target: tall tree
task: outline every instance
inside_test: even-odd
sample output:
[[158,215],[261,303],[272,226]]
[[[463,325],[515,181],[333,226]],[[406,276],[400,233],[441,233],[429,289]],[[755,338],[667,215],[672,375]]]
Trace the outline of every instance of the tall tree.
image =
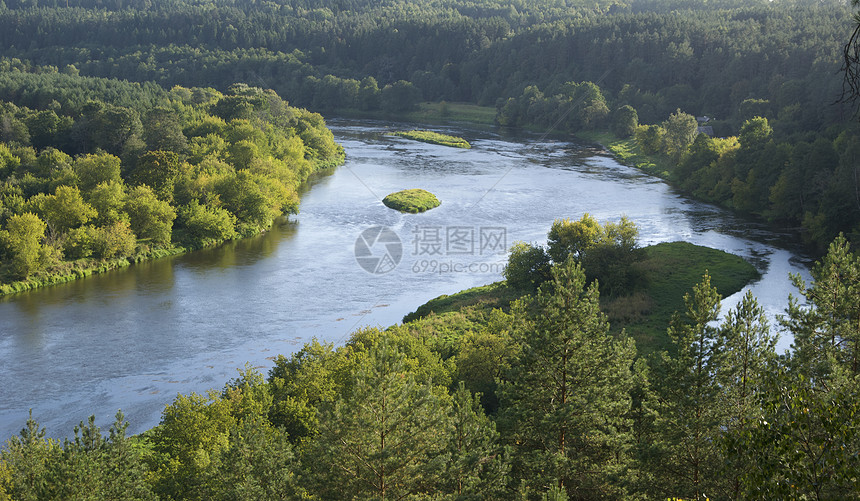
[[450,499],[491,499],[501,497],[506,487],[506,475],[509,470],[506,453],[499,444],[499,435],[493,422],[484,414],[479,395],[472,395],[461,380],[457,389],[454,393],[450,413],[450,434],[447,451],[448,459],[445,463],[439,490],[449,494]]
[[655,372],[654,388],[659,398],[658,415],[656,426],[662,436],[659,446],[662,452],[654,458],[652,467],[656,472],[666,495],[695,499],[716,495],[722,489],[719,473],[722,462],[718,439],[722,422],[721,397],[716,380],[718,361],[723,349],[717,326],[711,325],[718,318],[721,297],[710,283],[710,278],[706,273],[701,283],[695,286],[692,294],[685,294],[686,320],[676,312],[667,331],[672,344],[670,350],[661,353]]
[[787,315],[781,321],[782,325],[794,334],[794,355],[791,360],[796,370],[821,383],[832,377],[853,377],[860,374],[860,287],[860,258],[853,253],[847,240],[841,234],[831,244],[825,257],[814,265],[811,271],[813,282],[809,287],[797,273],[790,278],[804,300],[802,304],[796,296],[790,295]]
[[[747,291],[740,303],[728,313],[718,333],[723,349],[719,355],[717,371],[717,382],[720,389],[722,404],[727,409],[723,419],[722,431],[727,437],[737,436],[744,433],[753,426],[756,418],[761,415],[761,401],[769,375],[775,369],[776,355],[775,348],[777,336],[771,333],[764,310],[757,302],[751,291]],[[741,475],[752,466],[754,460],[730,450],[727,455],[734,456],[734,460],[727,463],[726,471],[722,476],[731,482],[728,486],[731,498],[738,499],[741,495]]]
[[0,244],[5,250],[6,259],[4,259],[7,272],[16,278],[26,278],[44,267],[48,259],[50,251],[42,242],[45,236],[46,225],[37,215],[30,213],[11,216],[6,223],[6,230],[0,230]]
[[512,333],[523,349],[506,376],[500,381],[501,419],[507,442],[514,445],[514,475],[532,489],[545,490],[554,485],[564,489],[573,497],[584,499],[622,496],[623,488],[619,479],[630,465],[629,448],[631,444],[627,416],[631,406],[630,393],[632,386],[631,366],[636,353],[632,339],[611,337],[605,315],[599,310],[599,294],[596,282],[585,288],[585,273],[570,256],[565,262],[552,268],[552,280],[543,284],[535,298],[520,302],[514,307],[515,327]]
[[446,459],[443,454],[447,444],[448,406],[429,383],[419,383],[405,365],[405,356],[384,340],[369,351],[368,356],[352,376],[351,391],[324,407],[319,418],[320,434],[308,448],[305,456],[313,468],[313,491],[323,499],[398,499],[431,490]]

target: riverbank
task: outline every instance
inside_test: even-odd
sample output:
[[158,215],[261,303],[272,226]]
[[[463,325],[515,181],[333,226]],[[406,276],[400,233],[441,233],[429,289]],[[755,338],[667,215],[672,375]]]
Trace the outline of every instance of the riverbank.
[[492,107],[482,106],[466,103],[424,102],[419,104],[417,110],[396,113],[379,111],[365,111],[354,109],[337,109],[337,117],[382,120],[391,120],[429,124],[464,123],[479,125],[495,125],[496,109]]
[[[601,308],[608,318],[613,332],[619,332],[623,329],[635,339],[641,356],[667,349],[669,342],[666,330],[675,311],[683,314],[685,308],[684,295],[691,292],[694,286],[700,282],[705,273],[710,275],[712,284],[723,298],[727,297],[741,290],[760,275],[753,265],[742,258],[724,251],[685,242],[670,242],[644,247],[645,258],[635,265],[642,274],[646,285],[629,295],[613,298],[601,297]],[[523,296],[523,292],[510,288],[503,280],[490,284],[468,289],[449,295],[442,295],[427,302],[403,318],[404,324],[432,316],[465,315],[470,318],[491,318],[489,312],[496,308],[507,311],[511,303]]]
[[[66,283],[92,276],[127,267],[147,261],[171,256],[175,256],[207,248],[215,247],[231,240],[215,240],[204,246],[191,246],[175,245],[151,247],[145,244],[139,245],[134,255],[103,259],[81,259],[70,262],[63,262],[48,272],[41,272],[22,280],[5,283],[0,283],[0,297],[44,287]],[[314,167],[301,182],[303,186],[318,173],[337,167],[345,162],[345,153],[341,153],[335,159],[317,161]],[[254,235],[249,235],[243,238],[252,238],[268,230],[267,228]]]

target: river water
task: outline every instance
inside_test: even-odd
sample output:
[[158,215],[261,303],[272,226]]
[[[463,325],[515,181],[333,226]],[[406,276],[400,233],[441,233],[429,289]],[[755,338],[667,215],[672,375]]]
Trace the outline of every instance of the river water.
[[[278,224],[265,235],[182,256],[158,260],[66,284],[0,298],[0,442],[23,428],[30,408],[51,437],[71,436],[74,425],[93,414],[105,433],[121,407],[134,434],[157,424],[162,410],[177,394],[219,389],[248,362],[266,374],[277,354],[289,355],[313,338],[341,344],[358,326],[389,326],[431,298],[499,280],[507,249],[514,241],[543,242],[554,218],[577,219],[586,211],[601,221],[616,221],[625,214],[639,226],[641,244],[683,240],[720,249],[748,258],[762,273],[762,279],[750,286],[772,318],[785,308],[790,287],[788,273],[807,274],[805,261],[786,236],[712,206],[684,198],[657,179],[643,175],[584,145],[527,135],[506,136],[492,130],[452,127],[435,129],[467,138],[474,147],[469,150],[440,147],[382,134],[411,125],[336,119],[328,123],[347,152],[347,164],[314,179],[302,197],[300,214]],[[382,206],[381,197],[404,188],[423,188],[437,194],[443,205],[424,214],[404,215]],[[727,308],[739,300],[738,294],[723,301]],[[791,340],[782,339],[780,349],[788,349]]]

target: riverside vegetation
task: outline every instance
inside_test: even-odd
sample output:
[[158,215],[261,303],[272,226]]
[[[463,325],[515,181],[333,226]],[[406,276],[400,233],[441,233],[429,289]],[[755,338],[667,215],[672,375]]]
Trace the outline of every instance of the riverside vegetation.
[[[797,291],[778,327],[794,337],[794,350],[782,356],[774,353],[775,331],[749,295],[718,324],[719,282],[743,281],[743,266],[732,264],[685,285],[658,271],[673,252],[693,253],[677,245],[639,249],[629,220],[601,225],[589,218],[554,223],[547,247],[520,243],[512,249],[505,282],[467,293],[464,307],[431,314],[385,329],[360,329],[341,347],[314,341],[289,357],[279,357],[267,377],[249,368],[217,392],[176,396],[154,429],[130,438],[121,413],[106,435],[89,419],[66,441],[49,440],[34,418],[0,451],[0,499],[631,499],[845,499],[858,497],[860,337],[857,330],[860,259],[850,250],[860,225],[855,162],[860,138],[850,103],[831,105],[840,95],[841,49],[857,21],[844,1],[551,0],[496,2],[485,0],[234,2],[81,0],[4,0],[0,2],[0,249],[5,292],[263,230],[278,215],[296,208],[296,185],[314,170],[337,162],[342,155],[319,115],[287,106],[286,100],[315,110],[394,114],[416,111],[421,100],[437,101],[440,118],[462,110],[486,119],[487,114],[459,102],[495,107],[498,124],[631,138],[617,153],[640,151],[659,162],[637,162],[697,196],[792,227],[823,253],[810,285],[795,277]],[[682,305],[668,306],[680,289],[688,290]],[[698,133],[699,119],[715,136]]]
[[[91,418],[75,430],[74,440],[49,440],[34,418],[0,452],[0,499],[77,499],[85,497],[120,499],[697,499],[831,499],[856,497],[860,433],[856,423],[858,379],[855,354],[860,343],[850,320],[856,316],[860,260],[839,237],[812,271],[813,284],[794,279],[804,304],[792,300],[780,327],[794,335],[794,351],[779,357],[774,350],[776,335],[750,293],[717,324],[720,296],[709,273],[691,285],[688,276],[674,277],[675,286],[660,285],[654,279],[668,268],[641,264],[677,252],[694,255],[695,267],[708,266],[734,277],[724,282],[728,294],[750,277],[749,265],[717,254],[663,245],[650,252],[636,245],[636,227],[629,221],[600,224],[587,215],[576,221],[557,220],[551,228],[547,247],[516,243],[505,272],[505,282],[434,301],[401,325],[356,330],[342,347],[313,340],[292,356],[278,356],[267,377],[248,367],[219,391],[179,396],[165,409],[158,427],[129,438],[121,412],[106,437]],[[663,325],[659,343],[610,327],[603,300],[687,288],[680,309]],[[651,343],[650,353],[638,348]]]
[[[49,83],[54,74],[120,78],[140,83],[145,92],[181,85],[188,88],[214,86],[222,92],[237,81],[273,89],[290,102],[317,111],[395,116],[420,111],[421,100],[437,102],[433,117],[480,116],[463,108],[462,102],[496,108],[496,121],[502,126],[524,126],[578,133],[611,129],[620,139],[634,135],[642,123],[641,142],[647,152],[659,152],[655,170],[692,195],[796,229],[817,252],[823,252],[838,233],[855,240],[860,221],[852,159],[859,143],[851,101],[834,104],[842,95],[841,65],[851,68],[843,50],[855,24],[850,5],[838,0],[719,0],[718,5],[691,0],[514,1],[504,4],[488,0],[395,0],[391,2],[305,0],[287,5],[218,1],[204,7],[192,1],[83,0],[71,7],[58,0],[6,0],[0,6],[0,98],[39,110],[65,104],[72,91]],[[692,118],[701,118],[714,137],[691,134]]]
[[[77,94],[62,107],[37,110],[1,102],[7,142],[0,145],[0,294],[72,279],[149,258],[180,252],[262,232],[279,216],[298,211],[298,187],[313,172],[343,161],[343,152],[319,115],[291,107],[273,92],[237,84],[225,94],[214,90],[174,87],[171,91],[143,90],[139,86],[120,82],[52,74],[46,84]],[[144,98],[133,107],[128,106],[136,97]]]
[[382,200],[383,204],[390,208],[403,212],[410,213],[420,213],[437,207],[442,204],[435,195],[425,190],[419,189],[406,189],[388,195]]
[[396,131],[389,134],[428,143],[467,149],[471,148],[470,143],[464,139],[459,137],[439,133],[431,131],[421,130],[414,130],[410,131]]

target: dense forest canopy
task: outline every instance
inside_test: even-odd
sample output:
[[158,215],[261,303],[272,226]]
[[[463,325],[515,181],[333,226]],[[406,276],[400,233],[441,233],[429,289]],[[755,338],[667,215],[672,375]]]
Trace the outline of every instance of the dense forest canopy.
[[464,101],[497,107],[497,123],[578,133],[608,130],[666,166],[660,174],[691,194],[801,230],[809,242],[828,252],[812,270],[813,283],[794,277],[797,291],[778,327],[795,338],[792,353],[775,354],[776,332],[751,294],[719,321],[721,277],[705,274],[658,332],[634,339],[603,311],[635,310],[641,318],[657,308],[642,299],[653,286],[661,249],[640,249],[633,220],[558,219],[548,232],[548,246],[515,243],[495,303],[419,315],[387,329],[361,328],[342,347],[313,341],[295,354],[278,357],[266,377],[249,367],[220,391],[179,396],[165,408],[157,428],[130,438],[121,412],[106,437],[91,418],[63,442],[48,439],[34,418],[0,450],[0,499],[659,499],[841,499],[858,497],[860,332],[860,261],[848,242],[860,236],[860,140],[850,104],[839,104],[843,48],[853,28],[850,7],[840,1],[546,0],[292,1],[0,0],[0,283],[4,292],[78,276],[115,265],[261,232],[278,216],[297,210],[297,186],[314,171],[342,160],[343,152],[317,112],[340,110],[391,113],[410,111],[421,100]]
[[4,85],[22,101],[50,99],[48,108],[40,110],[0,101],[0,228],[0,290],[7,292],[67,279],[160,254],[194,248],[259,233],[269,227],[275,218],[298,210],[298,187],[312,172],[342,160],[343,152],[318,114],[291,107],[273,92],[241,84],[232,86],[226,95],[211,89],[174,87],[169,93],[160,87],[49,72],[32,74],[17,67],[4,73]]
[[291,102],[317,110],[374,106],[361,100],[361,90],[372,86],[369,77],[381,88],[403,80],[415,85],[425,100],[468,101],[492,105],[497,99],[517,96],[530,84],[551,92],[567,81],[593,81],[614,96],[622,91],[645,123],[657,123],[678,107],[692,114],[739,120],[739,106],[746,99],[767,99],[775,115],[799,104],[802,130],[816,130],[845,118],[838,107],[825,106],[839,97],[840,49],[851,29],[850,9],[841,2],[669,2],[512,2],[470,1],[418,2],[76,2],[9,2],[0,11],[0,46],[5,56],[63,68],[70,64],[86,75],[159,82],[162,86],[213,86],[221,90],[238,81],[274,89]]

